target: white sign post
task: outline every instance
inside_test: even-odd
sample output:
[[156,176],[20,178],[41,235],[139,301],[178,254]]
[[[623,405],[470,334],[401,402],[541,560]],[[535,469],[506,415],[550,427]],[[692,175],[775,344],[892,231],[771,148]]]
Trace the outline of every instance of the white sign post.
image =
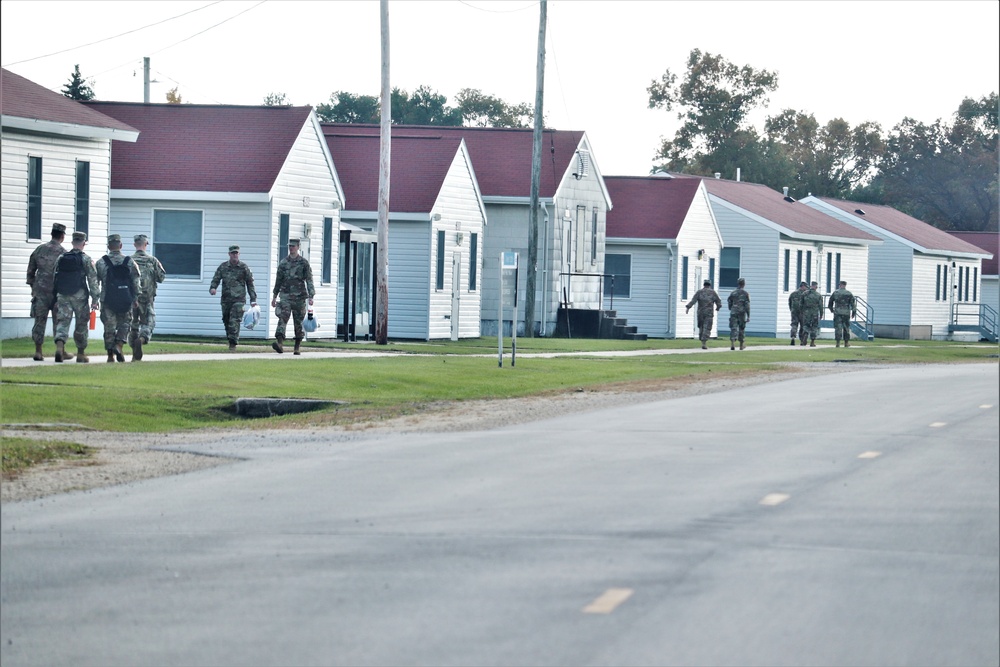
[[505,303],[512,308],[512,350],[511,367],[516,364],[516,328],[518,303],[517,299],[518,269],[518,252],[506,251],[500,254],[500,295],[498,307],[498,364],[502,369],[503,363],[503,315]]

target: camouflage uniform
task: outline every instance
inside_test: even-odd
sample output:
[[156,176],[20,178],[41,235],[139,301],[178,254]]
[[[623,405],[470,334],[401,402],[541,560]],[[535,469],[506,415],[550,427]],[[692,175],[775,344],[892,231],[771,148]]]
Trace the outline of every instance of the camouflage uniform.
[[54,337],[57,344],[66,342],[69,335],[70,322],[75,318],[75,324],[73,332],[73,338],[81,357],[88,344],[89,334],[88,330],[92,306],[97,306],[100,293],[100,287],[98,281],[98,274],[93,260],[81,250],[74,248],[68,254],[82,254],[83,270],[87,285],[71,295],[57,294],[57,313],[55,321],[55,333]]
[[140,277],[140,289],[136,304],[131,311],[131,326],[128,338],[129,346],[135,348],[139,339],[144,344],[150,341],[156,322],[154,304],[158,283],[162,283],[165,278],[165,271],[161,263],[153,256],[142,250],[136,250],[131,256],[139,271]]
[[728,307],[730,311],[730,332],[731,348],[737,339],[740,343],[741,350],[744,347],[746,323],[749,318],[750,312],[750,298],[748,293],[741,287],[731,292],[728,298]]
[[[121,313],[114,312],[106,305],[107,293],[107,270],[106,259],[116,266],[120,265],[129,258],[119,250],[111,250],[96,263],[97,274],[101,284],[101,318],[104,328],[104,340],[105,348],[109,353],[117,351],[120,356],[120,346],[126,344],[131,326],[131,309]],[[133,294],[138,294],[140,290],[140,279],[138,267],[134,261],[129,261],[130,272]],[[124,357],[119,357],[118,361],[124,361]]]
[[[688,310],[697,303],[697,323],[699,331],[699,338],[703,344],[707,341],[710,336],[714,321],[714,312],[721,308],[721,299],[711,286],[706,286],[696,292],[693,297],[686,306]],[[713,311],[713,304],[715,308]]]
[[308,300],[314,298],[315,292],[310,262],[300,255],[294,258],[289,254],[279,263],[273,293],[274,299],[281,298],[277,306],[278,323],[276,328],[275,337],[279,344],[285,339],[286,325],[290,315],[293,319],[295,339],[298,344],[304,337],[302,324],[307,312]]
[[791,320],[790,335],[793,344],[796,339],[803,336],[801,316],[801,304],[802,298],[808,288],[804,286],[802,286],[790,293],[788,300]]
[[31,288],[32,297],[30,311],[30,315],[34,320],[31,336],[34,343],[39,347],[43,342],[50,312],[52,316],[54,329],[56,317],[56,296],[54,292],[54,274],[57,260],[66,251],[62,243],[53,239],[46,243],[37,246],[30,256],[27,269],[26,282]]
[[846,285],[840,287],[832,293],[829,299],[828,307],[834,314],[834,322],[835,336],[838,346],[842,339],[848,344],[850,337],[850,320],[856,316],[856,299],[852,293],[846,289]]
[[249,294],[250,302],[254,304],[257,300],[252,271],[243,261],[234,262],[226,261],[217,268],[209,288],[214,290],[222,284],[221,297],[222,320],[224,324],[227,338],[233,347],[238,341],[247,295]]
[[801,343],[804,345],[808,337],[812,347],[819,332],[820,320],[824,308],[822,297],[814,287],[810,287],[802,296],[800,318],[802,325]]

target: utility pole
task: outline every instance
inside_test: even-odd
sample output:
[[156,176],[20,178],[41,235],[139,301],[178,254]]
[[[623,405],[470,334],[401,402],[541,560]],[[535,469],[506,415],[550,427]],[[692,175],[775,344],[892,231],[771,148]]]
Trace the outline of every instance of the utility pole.
[[144,103],[149,105],[150,101],[150,57],[143,57],[143,71],[144,93]]
[[390,62],[388,0],[380,0],[381,46],[381,104],[380,127],[380,162],[378,199],[377,254],[377,295],[375,336],[376,344],[387,345],[388,311],[388,242],[391,138],[391,94],[389,72]]
[[[529,230],[525,306],[525,321],[524,336],[534,337],[534,329],[536,290],[539,201],[539,192],[543,122],[543,101],[547,0],[540,0],[540,19],[537,51],[536,86],[531,173],[531,185],[529,205]],[[515,313],[513,324],[515,330],[517,318]]]

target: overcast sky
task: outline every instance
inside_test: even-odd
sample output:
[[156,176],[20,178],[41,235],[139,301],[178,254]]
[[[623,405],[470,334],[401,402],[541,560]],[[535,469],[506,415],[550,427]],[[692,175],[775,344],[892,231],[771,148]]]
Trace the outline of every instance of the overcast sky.
[[[648,109],[647,87],[668,69],[682,78],[688,53],[695,48],[719,55],[736,64],[777,72],[780,81],[765,114],[788,108],[814,113],[821,124],[840,116],[853,125],[870,119],[889,129],[907,115],[926,123],[951,116],[965,96],[977,98],[997,91],[1000,74],[1000,4],[994,0],[824,2],[548,0],[544,106],[547,127],[588,132],[598,166],[605,175],[648,174],[662,137],[672,137],[678,126],[675,113]],[[59,92],[77,63],[100,100],[143,101],[142,57],[151,58],[151,102],[164,102],[167,91],[175,86],[186,103],[260,104],[269,93],[284,93],[292,104],[318,106],[339,90],[377,96],[381,86],[379,1],[228,0],[224,2],[170,0],[125,2],[2,0],[2,67]],[[539,14],[538,1],[390,0],[391,85],[410,91],[423,84],[450,98],[463,88],[477,88],[511,103],[534,102]]]

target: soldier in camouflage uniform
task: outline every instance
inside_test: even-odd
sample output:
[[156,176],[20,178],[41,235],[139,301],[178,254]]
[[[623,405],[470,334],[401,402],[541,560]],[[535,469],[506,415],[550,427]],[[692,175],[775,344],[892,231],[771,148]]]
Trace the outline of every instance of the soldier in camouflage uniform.
[[[98,300],[100,293],[97,272],[93,261],[83,250],[86,244],[87,234],[75,231],[72,235],[72,249],[65,255],[79,255],[81,271],[73,271],[72,277],[65,271],[60,272],[57,267],[56,282],[61,289],[57,296],[57,314],[54,322],[56,350],[55,362],[69,361],[74,356],[65,354],[65,343],[68,339],[71,320],[75,319],[73,338],[77,348],[76,362],[81,363],[89,363],[89,358],[85,353],[89,337],[90,312],[98,309]],[[72,261],[63,261],[64,266],[77,264]]]
[[820,318],[824,310],[824,306],[822,297],[817,290],[818,283],[813,280],[808,290],[804,293],[801,303],[801,316],[802,328],[801,344],[804,346],[808,337],[810,347],[815,347],[815,340],[819,332],[820,322]]
[[154,305],[157,287],[165,278],[165,271],[161,263],[153,256],[147,253],[148,237],[142,233],[134,237],[135,252],[131,256],[139,270],[140,276],[140,288],[136,306],[132,309],[128,344],[133,350],[132,361],[140,361],[143,356],[143,345],[147,344],[151,338],[156,323]]
[[838,285],[838,289],[833,292],[829,299],[828,308],[834,313],[834,323],[836,342],[838,348],[843,338],[845,348],[850,346],[850,322],[856,315],[856,299],[852,293],[846,289],[846,281],[841,280]]
[[53,286],[56,261],[66,251],[62,244],[65,238],[66,226],[60,223],[53,223],[50,241],[37,246],[30,256],[27,267],[26,284],[30,286],[32,295],[30,315],[34,320],[31,336],[35,346],[34,361],[44,360],[42,348],[49,317],[51,312],[54,331],[56,316],[56,297]]
[[728,306],[730,313],[730,330],[731,350],[735,350],[735,341],[739,340],[741,350],[745,350],[745,329],[750,317],[750,296],[745,290],[745,279],[739,278],[737,282],[737,289],[732,291],[728,298]]
[[797,338],[803,337],[801,317],[801,301],[803,296],[808,289],[807,283],[803,281],[799,283],[799,288],[791,293],[788,299],[788,303],[791,319],[791,327],[790,331],[791,345],[794,346]]
[[236,349],[245,305],[248,293],[252,308],[257,305],[257,298],[252,271],[240,258],[240,246],[232,244],[229,248],[229,260],[223,263],[217,268],[210,285],[210,294],[215,295],[220,283],[222,287],[221,302],[222,316],[229,345],[228,350],[233,353]]
[[[711,281],[705,279],[702,289],[698,290],[686,306],[686,314],[697,303],[697,322],[702,349],[707,349],[707,341],[711,333],[714,321],[714,313],[721,309],[721,299],[712,287]],[[716,307],[713,312],[713,305]]]
[[[300,244],[299,239],[290,239],[288,243],[289,253],[278,265],[271,306],[277,308],[278,322],[272,347],[277,353],[284,353],[283,344],[287,322],[290,316],[293,318],[295,338],[294,355],[301,355],[300,347],[304,334],[302,323],[307,311],[307,304],[312,305],[315,292],[310,264],[304,257],[299,254]],[[280,293],[280,303],[278,299]]]
[[[135,262],[121,252],[122,243],[120,234],[110,234],[107,239],[108,254],[104,255],[96,264],[97,275],[101,283],[101,319],[104,329],[104,344],[108,355],[107,362],[124,362],[123,346],[127,341],[131,323],[131,311],[137,306],[135,297],[140,291],[140,279],[138,267]],[[109,305],[109,263],[117,267],[127,263],[129,267],[130,283],[130,291],[133,298],[131,305],[119,313]]]

